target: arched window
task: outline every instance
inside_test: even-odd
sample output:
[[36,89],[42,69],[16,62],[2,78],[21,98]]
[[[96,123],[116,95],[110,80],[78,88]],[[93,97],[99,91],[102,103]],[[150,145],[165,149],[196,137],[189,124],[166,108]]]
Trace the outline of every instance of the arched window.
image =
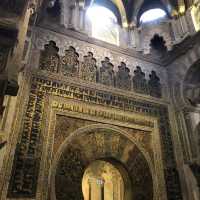
[[140,18],[140,22],[141,24],[146,23],[157,21],[159,21],[166,18],[167,14],[166,13],[163,9],[159,8],[153,8],[155,9],[150,9],[146,11],[142,14]]
[[96,5],[93,5],[88,8],[86,15],[91,23],[92,33],[92,37],[93,37],[100,40],[117,45],[119,44],[119,33],[117,19],[113,12],[105,7]]

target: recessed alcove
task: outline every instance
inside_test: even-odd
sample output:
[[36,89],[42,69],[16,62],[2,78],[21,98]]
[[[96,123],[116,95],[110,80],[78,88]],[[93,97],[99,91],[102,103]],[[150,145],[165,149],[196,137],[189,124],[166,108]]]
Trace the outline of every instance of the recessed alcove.
[[127,191],[128,187],[126,187],[124,177],[122,173],[115,165],[110,163],[111,162],[101,160],[97,160],[93,162],[92,162],[87,168],[84,173],[82,181],[82,188],[84,199],[85,200],[100,200],[104,199],[109,200],[123,200],[127,199],[128,200],[130,198],[125,198],[125,194],[130,191]]

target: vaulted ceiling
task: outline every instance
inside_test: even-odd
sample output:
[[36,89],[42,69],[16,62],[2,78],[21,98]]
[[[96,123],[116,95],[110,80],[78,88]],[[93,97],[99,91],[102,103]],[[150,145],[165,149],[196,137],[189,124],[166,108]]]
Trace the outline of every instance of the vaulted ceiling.
[[86,4],[86,5],[90,5],[92,1],[92,3],[96,3],[107,7],[113,11],[117,17],[119,22],[124,25],[134,23],[132,24],[137,24],[139,18],[143,12],[151,8],[160,8],[164,9],[167,13],[169,17],[170,17],[181,14],[195,1],[193,0],[85,0]]

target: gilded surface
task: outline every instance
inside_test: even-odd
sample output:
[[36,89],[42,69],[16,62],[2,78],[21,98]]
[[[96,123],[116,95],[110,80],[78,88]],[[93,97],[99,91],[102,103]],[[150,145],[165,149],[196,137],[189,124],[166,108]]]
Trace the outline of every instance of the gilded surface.
[[[33,76],[29,98],[29,102],[27,106],[27,113],[23,120],[24,120],[24,125],[21,133],[22,137],[19,141],[14,160],[9,188],[8,197],[35,197],[40,163],[41,165],[41,145],[44,145],[44,138],[41,137],[41,126],[45,101],[44,97],[51,96],[55,96],[67,99],[71,99],[93,105],[97,105],[118,110],[131,112],[154,117],[159,119],[159,123],[160,137],[162,145],[163,159],[165,179],[168,199],[182,199],[179,180],[174,155],[168,116],[168,111],[166,107],[145,101],[143,101],[130,97],[121,96],[114,93],[109,93],[105,91],[99,91],[81,86],[64,83],[46,79],[44,78],[34,78]],[[127,164],[129,170],[132,176],[140,175],[139,181],[134,183],[136,188],[142,188],[135,191],[135,199],[140,198],[141,192],[144,188],[148,188],[146,192],[141,198],[146,199],[153,199],[153,189],[148,185],[152,185],[152,174],[148,169],[149,167],[146,160],[135,145],[131,146],[129,145],[130,141],[120,135],[119,145],[110,143],[108,134],[112,134],[112,131],[104,130],[101,136],[93,137],[94,136],[88,137],[89,141],[85,140],[81,136],[81,141],[88,145],[79,144],[80,149],[91,149],[89,150],[84,150],[84,158],[83,162],[103,156],[112,156]],[[72,110],[77,113],[81,112],[91,116],[95,116],[95,110],[90,109],[86,109],[72,105]],[[127,120],[127,116],[116,116],[108,112],[101,112],[102,118],[110,117],[115,120]],[[54,107],[59,110],[59,105],[65,113],[70,106],[66,104],[59,104]],[[133,159],[138,153],[142,155],[138,156],[140,166],[144,166],[144,168],[137,167]],[[100,134],[99,130],[95,133],[93,131],[89,134]],[[145,123],[143,124],[151,127],[151,123]],[[66,198],[58,193],[60,199]],[[136,123],[138,122],[131,119],[130,123]],[[62,189],[63,184],[62,183],[59,190],[64,190],[64,188]],[[131,157],[128,156],[127,152],[130,152]],[[89,144],[91,144],[92,148],[88,148]],[[104,150],[102,152],[102,146],[105,146]],[[80,180],[81,174],[80,176],[75,180]],[[138,141],[142,139],[139,136]],[[23,168],[17,167],[23,165]],[[77,192],[78,197],[80,193]]]
[[[133,199],[141,199],[139,198],[147,199],[153,199],[153,182],[152,175],[150,171],[149,166],[145,158],[138,148],[131,141],[121,134],[111,130],[102,128],[98,129],[84,133],[84,136],[78,135],[80,136],[75,137],[62,153],[61,158],[58,162],[58,167],[56,171],[55,180],[55,192],[57,200],[61,200],[74,194],[73,199],[82,199],[82,191],[80,187],[82,181],[83,173],[88,165],[93,162],[92,161],[100,159],[113,159],[119,161],[125,165],[128,171],[128,173],[132,181]],[[112,146],[112,140],[106,143],[104,138],[110,138],[115,137],[115,135],[119,136],[119,144],[117,152],[113,152],[110,146]],[[88,155],[86,149],[93,149],[93,154]],[[66,189],[66,185],[71,185],[72,182],[73,186]],[[72,159],[70,152],[73,152],[74,155]],[[82,137],[84,137],[86,141],[82,141]],[[87,141],[90,137],[93,141]],[[65,170],[63,173],[63,166]],[[109,137],[105,136],[109,134]],[[91,135],[91,137],[87,136]]]

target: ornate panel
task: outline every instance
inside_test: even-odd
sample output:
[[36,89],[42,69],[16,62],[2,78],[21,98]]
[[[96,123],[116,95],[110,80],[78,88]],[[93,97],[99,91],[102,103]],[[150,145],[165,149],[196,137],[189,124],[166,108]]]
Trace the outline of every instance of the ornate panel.
[[[181,200],[182,198],[178,173],[177,171],[171,135],[171,130],[169,125],[168,110],[166,106],[152,103],[136,99],[118,95],[113,92],[108,94],[108,92],[87,88],[87,89],[82,86],[74,84],[74,85],[66,83],[54,81],[44,78],[39,78],[37,74],[37,78],[33,76],[32,80],[29,100],[24,118],[24,124],[21,131],[21,136],[16,149],[10,182],[9,186],[8,197],[12,198],[21,197],[35,197],[36,193],[38,172],[41,158],[41,145],[43,145],[43,140],[41,134],[41,127],[43,112],[44,96],[58,96],[64,98],[95,104],[131,112],[140,113],[144,115],[156,117],[159,121],[160,134],[162,145],[162,150],[164,162],[164,170],[168,199]],[[87,110],[88,114],[93,114],[93,110]],[[101,115],[108,117],[107,113],[102,112]],[[116,119],[121,120],[121,116],[115,116]],[[119,156],[123,155],[122,151],[118,151]],[[104,145],[100,143],[97,145]],[[130,119],[123,119],[126,120]]]
[[[160,66],[156,64],[148,62],[144,60],[139,59],[126,54],[125,52],[118,51],[118,49],[108,49],[80,40],[56,33],[48,30],[48,32],[44,29],[40,28],[36,28],[33,31],[34,39],[33,41],[34,45],[33,51],[34,51],[33,55],[33,59],[30,65],[31,68],[35,68],[38,63],[34,59],[35,55],[38,56],[34,53],[43,49],[45,44],[49,43],[50,40],[55,41],[59,49],[59,53],[60,57],[65,57],[65,51],[72,47],[76,49],[76,51],[79,55],[78,59],[79,63],[76,68],[79,68],[79,72],[76,77],[82,78],[81,77],[81,65],[85,62],[85,58],[88,56],[88,52],[91,52],[96,60],[97,74],[97,82],[100,83],[100,69],[102,66],[102,61],[104,61],[105,57],[109,58],[111,63],[113,64],[113,69],[116,80],[116,74],[119,70],[118,67],[121,62],[125,63],[130,72],[131,80],[134,75],[134,71],[136,68],[136,66],[141,66],[142,71],[145,73],[148,82],[149,78],[149,74],[151,74],[151,70],[156,71],[157,76],[160,78],[160,84],[162,87],[162,93],[164,98],[168,98],[168,93],[166,85],[167,81],[166,70]],[[151,95],[148,93],[142,93],[144,94]],[[132,85],[130,90],[133,90]],[[91,61],[90,63],[89,65],[91,65]]]
[[[115,159],[122,162],[124,166],[125,165],[132,182],[133,194],[133,199],[153,200],[153,182],[152,175],[149,168],[148,164],[144,156],[134,143],[132,143],[129,139],[117,132],[104,128],[99,128],[83,133],[84,136],[81,134],[73,139],[70,144],[63,152],[58,162],[58,166],[56,170],[55,181],[55,187],[56,199],[63,200],[69,197],[72,199],[76,199],[78,200],[83,199],[82,194],[82,190],[81,186],[83,174],[87,166],[93,161],[99,159]],[[118,143],[112,143],[116,140],[111,140],[112,137],[117,138]],[[92,150],[93,154],[88,154],[87,152],[88,148]],[[111,139],[106,142],[107,137]],[[114,146],[115,144],[115,148],[109,148]]]
[[147,94],[149,93],[148,90],[147,80],[145,78],[145,73],[143,72],[142,71],[140,66],[137,66],[135,71],[134,69],[133,83],[133,87],[134,91],[141,93]]
[[[114,65],[110,62],[110,58],[106,57],[101,62],[101,66],[99,69],[96,65],[96,60],[93,56],[93,52],[88,52],[88,54],[83,57],[83,62],[79,61],[79,55],[74,47],[70,46],[65,52],[65,56],[62,56],[61,61],[59,61],[58,48],[55,42],[51,41],[47,44],[46,44],[41,54],[40,65],[39,69],[56,73],[60,73],[65,76],[80,78],[88,82],[95,82],[100,83],[104,85],[130,91],[132,90],[139,93],[150,95],[154,97],[161,98],[163,93],[161,93],[162,89],[160,82],[160,80],[155,71],[151,72],[149,81],[147,81],[145,77],[145,73],[142,71],[140,66],[137,66],[133,77],[130,74],[130,69],[127,67],[125,62],[121,62],[117,72],[114,71]],[[61,69],[58,67],[61,66]]]
[[69,49],[65,50],[65,54],[62,58],[61,68],[61,72],[64,76],[68,75],[69,76],[78,76],[78,66],[79,62],[78,59],[79,55],[76,51],[74,47],[70,46]]
[[41,146],[42,142],[41,131],[41,126],[43,111],[43,105],[44,93],[37,91],[37,86],[33,84],[31,87],[29,99],[27,109],[24,116],[24,120],[23,127],[21,133],[21,138],[19,142],[16,147],[16,155],[14,159],[12,174],[8,191],[8,197],[34,197],[36,192],[37,180],[41,155]]
[[97,80],[97,71],[96,60],[93,56],[93,53],[92,52],[88,52],[88,55],[83,58],[84,59],[80,66],[80,76],[83,80],[91,82],[96,82]]
[[51,72],[56,72],[54,73],[58,72],[59,66],[59,57],[58,53],[59,49],[56,45],[56,43],[52,41],[50,41],[48,45],[47,43],[44,47],[44,49],[45,50],[41,51],[40,62],[39,68],[42,70],[45,70]]
[[131,77],[129,73],[130,73],[130,69],[125,66],[127,65],[123,62],[122,61],[120,66],[118,66],[118,71],[116,77],[116,87],[120,88],[121,89],[127,90],[131,90]]

